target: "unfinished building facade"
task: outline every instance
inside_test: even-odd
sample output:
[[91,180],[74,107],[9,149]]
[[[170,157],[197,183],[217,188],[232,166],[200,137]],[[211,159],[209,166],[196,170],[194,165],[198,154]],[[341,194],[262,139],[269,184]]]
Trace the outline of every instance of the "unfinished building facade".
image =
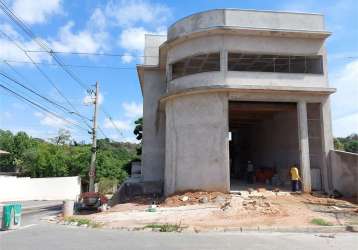
[[300,168],[304,191],[329,190],[329,151],[333,149],[329,97],[335,90],[329,87],[327,77],[327,62],[324,41],[331,34],[325,30],[324,17],[318,14],[296,13],[226,9],[220,9],[195,14],[181,19],[168,28],[167,36],[146,35],[144,64],[137,66],[143,97],[143,124],[142,181],[152,187],[162,188],[166,195],[185,190],[230,191],[234,184],[244,180],[247,169],[247,162],[251,161],[257,170],[271,169],[275,175],[276,181],[283,185],[287,184],[289,168],[296,163]]

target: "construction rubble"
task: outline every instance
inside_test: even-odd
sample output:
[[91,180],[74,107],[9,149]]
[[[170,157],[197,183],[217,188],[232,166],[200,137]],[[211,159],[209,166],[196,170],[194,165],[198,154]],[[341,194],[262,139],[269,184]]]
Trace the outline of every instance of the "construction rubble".
[[304,194],[296,195],[276,189],[271,191],[262,188],[258,189],[251,189],[230,194],[215,192],[192,191],[177,193],[164,199],[155,199],[151,197],[136,197],[132,201],[114,206],[105,212],[76,216],[80,218],[85,218],[109,228],[116,228],[130,230],[144,229],[151,225],[178,225],[189,230],[201,231],[216,230],[226,230],[232,228],[242,228],[273,227],[277,228],[290,226],[295,227],[318,227],[310,222],[316,218],[327,222],[327,225],[341,226],[358,224],[358,205],[347,201]]

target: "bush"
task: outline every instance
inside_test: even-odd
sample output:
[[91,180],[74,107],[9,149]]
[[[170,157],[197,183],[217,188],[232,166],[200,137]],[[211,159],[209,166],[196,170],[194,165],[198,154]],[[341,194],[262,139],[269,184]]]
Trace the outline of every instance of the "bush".
[[311,220],[311,223],[316,225],[325,226],[332,226],[334,225],[330,222],[325,221],[324,219],[319,218],[315,218]]
[[158,229],[160,233],[161,232],[181,232],[182,228],[180,225],[174,224],[149,224],[144,227],[145,228],[151,228],[153,230]]
[[118,184],[118,180],[116,179],[111,178],[107,178],[103,177],[104,178],[101,178],[98,184],[98,189],[99,193],[104,194],[113,194],[116,190]]

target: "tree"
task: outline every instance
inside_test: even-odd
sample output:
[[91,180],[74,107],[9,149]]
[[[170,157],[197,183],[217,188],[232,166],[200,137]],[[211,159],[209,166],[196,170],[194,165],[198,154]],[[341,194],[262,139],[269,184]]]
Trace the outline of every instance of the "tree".
[[71,141],[71,135],[70,131],[69,131],[65,129],[59,129],[58,134],[59,135],[53,138],[50,138],[49,141],[57,145],[65,145],[70,143]]
[[134,123],[136,124],[135,128],[133,132],[136,136],[136,139],[141,141],[142,140],[143,124],[143,118],[141,117],[142,118],[138,118]]
[[344,146],[345,151],[351,152],[354,153],[358,153],[358,140],[354,140],[347,142]]
[[334,139],[334,143],[335,149],[354,153],[358,153],[358,136],[357,132],[346,137],[336,138]]
[[139,157],[142,153],[142,144],[143,128],[143,117],[139,118],[134,122],[136,124],[135,128],[133,132],[136,136],[136,139],[140,141],[140,144],[138,148],[137,146],[137,154]]
[[[37,177],[81,176],[84,181],[88,180],[89,165],[91,154],[91,145],[83,143],[81,144],[69,144],[70,140],[69,132],[60,131],[58,136],[50,143],[44,140],[32,138],[22,131],[14,135],[9,131],[0,130],[0,148],[11,153],[0,158],[0,171],[12,171],[19,170],[22,176]],[[99,139],[98,144],[97,173],[96,176],[98,181],[102,178],[109,178],[115,180],[120,184],[127,176],[127,166],[132,160],[137,158],[135,144],[110,141],[109,139]]]
[[334,138],[334,148],[337,150],[342,150],[340,151],[344,150],[344,146],[342,142],[341,142],[339,138]]

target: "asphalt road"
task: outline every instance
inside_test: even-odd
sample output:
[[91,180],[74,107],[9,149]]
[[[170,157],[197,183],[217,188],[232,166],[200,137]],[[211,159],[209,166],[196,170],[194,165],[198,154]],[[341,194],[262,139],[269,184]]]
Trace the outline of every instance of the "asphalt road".
[[357,249],[358,243],[358,233],[322,234],[290,233],[201,233],[171,233],[137,232],[130,232],[115,230],[93,229],[67,226],[52,224],[40,220],[41,217],[55,213],[55,211],[42,212],[25,215],[23,219],[24,224],[22,228],[15,231],[0,231],[0,250],[73,250],[97,250],[104,249],[108,250],[135,249],[159,249],[163,250],[176,249],[191,249],[196,250],[203,249],[207,250],[216,249],[253,249],[258,250],[291,249],[321,249],[328,250],[333,249],[350,250]]

